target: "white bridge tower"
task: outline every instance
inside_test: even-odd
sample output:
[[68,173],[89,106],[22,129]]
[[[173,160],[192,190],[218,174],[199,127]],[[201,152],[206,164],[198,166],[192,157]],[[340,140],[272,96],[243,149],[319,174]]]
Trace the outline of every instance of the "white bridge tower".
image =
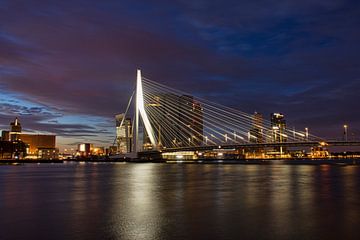
[[136,89],[135,106],[135,125],[133,129],[133,149],[134,157],[137,157],[137,153],[142,150],[141,149],[142,143],[139,142],[139,132],[140,116],[142,120],[142,121],[151,143],[152,144],[154,149],[156,149],[157,144],[156,143],[154,132],[149,120],[149,119],[145,110],[144,99],[143,94],[142,79],[141,70],[139,69],[138,68],[137,73]]

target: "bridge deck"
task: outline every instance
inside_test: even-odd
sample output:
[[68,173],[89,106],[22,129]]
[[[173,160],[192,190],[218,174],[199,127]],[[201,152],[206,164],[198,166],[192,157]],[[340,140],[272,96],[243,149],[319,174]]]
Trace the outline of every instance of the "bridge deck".
[[[202,151],[218,149],[239,149],[243,148],[250,149],[269,148],[274,147],[304,147],[327,146],[325,147],[334,146],[360,146],[360,141],[329,141],[325,142],[309,141],[304,142],[294,142],[272,143],[263,143],[241,144],[219,145],[221,146],[215,145],[210,145],[196,146],[188,147],[170,148],[162,149],[161,152],[169,152],[190,151]],[[145,152],[152,152],[152,151],[142,151]],[[153,151],[154,152],[158,151]]]

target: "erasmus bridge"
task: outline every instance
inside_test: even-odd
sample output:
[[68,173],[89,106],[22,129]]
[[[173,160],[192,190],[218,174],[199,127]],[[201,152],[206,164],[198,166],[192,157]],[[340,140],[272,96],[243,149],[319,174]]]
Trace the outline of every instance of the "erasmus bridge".
[[[261,114],[251,114],[194,96],[190,94],[164,85],[142,76],[141,70],[137,70],[136,89],[131,96],[124,115],[128,116],[131,111],[134,115],[132,119],[131,135],[132,147],[127,156],[137,158],[154,154],[165,156],[175,156],[181,158],[186,154],[199,157],[203,154],[213,155],[228,152],[239,154],[249,150],[256,151],[261,150],[276,153],[281,156],[286,154],[287,149],[297,147],[360,146],[360,141],[334,140],[328,140],[309,133],[308,128],[298,132],[295,127],[290,126],[282,119],[269,120],[263,119]],[[120,127],[124,126],[125,116],[120,123]]]

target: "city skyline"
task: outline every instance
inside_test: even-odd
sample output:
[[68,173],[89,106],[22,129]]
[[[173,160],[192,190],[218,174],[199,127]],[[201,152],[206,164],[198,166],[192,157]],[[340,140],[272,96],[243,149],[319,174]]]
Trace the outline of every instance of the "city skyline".
[[111,145],[115,137],[115,115],[124,111],[134,85],[136,67],[141,67],[145,76],[197,96],[251,113],[257,111],[268,117],[271,112],[283,112],[291,124],[301,128],[309,127],[312,133],[325,137],[341,137],[343,124],[349,124],[349,130],[360,134],[359,114],[355,110],[359,97],[356,91],[359,87],[358,41],[360,37],[358,29],[360,4],[355,1],[286,2],[274,1],[272,5],[230,2],[226,4],[218,2],[209,3],[198,1],[191,3],[177,1],[170,3],[159,1],[137,5],[129,1],[87,4],[88,1],[74,1],[70,3],[25,2],[0,1],[0,102],[1,106],[0,129],[6,130],[9,122],[17,116],[21,119],[25,131],[56,133],[61,148],[83,142],[93,142],[99,145]]

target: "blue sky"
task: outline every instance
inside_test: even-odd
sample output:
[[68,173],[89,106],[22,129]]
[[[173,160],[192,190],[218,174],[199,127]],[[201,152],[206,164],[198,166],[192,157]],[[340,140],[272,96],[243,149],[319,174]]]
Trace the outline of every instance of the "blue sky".
[[4,130],[8,130],[10,121],[13,121],[14,116],[20,117],[23,127],[23,132],[47,134],[57,134],[57,142],[61,149],[68,148],[73,148],[76,144],[86,142],[93,142],[100,146],[106,146],[113,142],[114,139],[113,120],[108,118],[94,115],[76,114],[75,113],[69,114],[61,109],[24,99],[21,95],[17,95],[4,92],[0,92],[0,97],[1,123],[0,128]]

